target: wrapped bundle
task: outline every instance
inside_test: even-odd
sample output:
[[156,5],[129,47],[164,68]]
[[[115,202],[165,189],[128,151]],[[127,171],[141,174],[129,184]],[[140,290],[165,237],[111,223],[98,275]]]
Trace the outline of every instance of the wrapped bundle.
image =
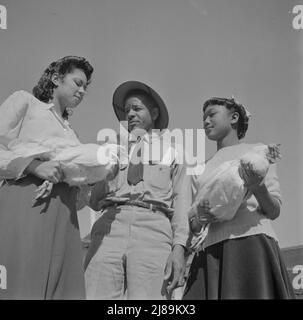
[[[196,199],[192,207],[194,211],[203,199],[208,200],[212,209],[212,214],[216,217],[218,221],[224,221],[232,219],[245,198],[250,196],[242,178],[241,178],[239,169],[242,163],[247,163],[251,164],[254,171],[261,177],[265,178],[270,164],[275,163],[280,156],[278,145],[260,145],[253,147],[250,151],[246,153],[239,159],[231,161],[227,161],[223,163],[214,170],[211,175],[200,188],[198,191]],[[270,148],[275,149],[274,153],[270,152]],[[277,153],[277,156],[272,155]]]
[[[47,161],[48,160],[59,161],[65,176],[63,181],[72,186],[76,186],[86,184],[92,184],[102,180],[113,171],[118,159],[117,152],[118,154],[118,146],[113,144],[100,145],[96,144],[83,144],[61,138],[51,138],[41,141],[27,141],[15,140],[8,145],[9,150],[13,152],[16,155],[22,157],[32,157]],[[106,155],[107,159],[100,159],[100,157]]]

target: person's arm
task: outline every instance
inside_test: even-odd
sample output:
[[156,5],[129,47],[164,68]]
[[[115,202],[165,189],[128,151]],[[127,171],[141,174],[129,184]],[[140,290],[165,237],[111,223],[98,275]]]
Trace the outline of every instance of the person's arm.
[[92,209],[96,211],[100,211],[101,210],[101,206],[100,201],[106,197],[109,192],[109,186],[107,181],[105,180],[102,181],[97,183],[96,183],[92,189],[90,197],[88,204],[88,206]]
[[188,217],[189,215],[189,220],[190,230],[191,230],[193,234],[195,234],[199,233],[202,227],[202,223],[197,219],[198,213],[198,209],[196,205],[194,205],[190,208],[189,212]]
[[173,233],[173,246],[177,245],[177,244],[185,247],[189,236],[188,211],[192,203],[192,176],[186,173],[187,167],[183,165],[177,164],[174,170],[172,178],[173,190],[173,202],[174,214],[171,220],[172,227]]
[[267,175],[264,179],[256,174],[252,167],[248,164],[241,164],[241,172],[243,176],[245,182],[245,186],[250,190],[257,200],[259,205],[259,210],[268,218],[273,220],[280,216],[280,209],[282,201],[281,198],[281,193],[278,179],[276,171],[276,164],[270,165]]
[[209,200],[207,199],[201,199],[198,203],[193,205],[190,210],[189,213],[189,217],[190,227],[193,234],[198,234],[201,230],[202,226],[208,223],[217,222],[217,218],[213,215],[213,208],[210,207]]
[[86,185],[82,185],[77,187],[77,195],[76,206],[78,212],[86,206],[89,206],[90,197],[92,190],[93,186]]
[[7,98],[0,107],[0,177],[7,179],[17,179],[21,177],[27,167],[34,159],[30,157],[25,158],[15,154],[8,147],[10,142],[18,137],[22,124],[22,122],[26,114],[28,107],[28,101],[30,94],[24,91],[17,91]]
[[57,161],[42,161],[35,159],[30,162],[30,164],[25,168],[24,173],[27,174],[32,174],[42,179],[43,180],[47,180],[55,184],[60,182],[63,180],[64,174],[61,167],[59,162]]
[[177,164],[176,163],[172,177],[173,191],[173,201],[174,213],[171,222],[173,233],[173,244],[172,251],[168,259],[165,270],[165,275],[164,279],[169,281],[167,288],[168,292],[172,291],[178,284],[182,284],[185,267],[185,250],[189,234],[188,211],[192,201],[191,182],[191,176],[187,174],[185,166]]
[[274,220],[275,219],[279,217],[280,213],[280,203],[275,197],[271,195],[267,188],[265,184],[262,184],[253,189],[252,192],[258,201],[261,212],[270,219]]

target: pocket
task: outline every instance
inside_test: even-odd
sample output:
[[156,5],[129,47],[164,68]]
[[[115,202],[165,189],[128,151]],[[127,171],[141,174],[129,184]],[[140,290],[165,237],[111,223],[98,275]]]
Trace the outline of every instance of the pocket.
[[150,163],[150,164],[146,166],[146,168],[147,174],[143,173],[146,178],[147,179],[144,178],[145,181],[154,188],[162,189],[167,190],[165,189],[170,189],[171,183],[171,167],[163,164],[158,164]]

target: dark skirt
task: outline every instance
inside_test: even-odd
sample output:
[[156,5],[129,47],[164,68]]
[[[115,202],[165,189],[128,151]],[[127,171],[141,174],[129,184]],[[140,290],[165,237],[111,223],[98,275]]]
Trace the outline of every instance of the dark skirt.
[[76,190],[64,183],[55,184],[51,194],[47,199],[32,203],[35,195],[35,190],[43,181],[33,176],[29,176],[22,179],[7,183],[0,188],[0,265],[5,266],[7,273],[7,288],[0,290],[0,299],[85,299],[84,271],[82,261],[81,242],[76,207]]
[[279,248],[277,242],[273,239],[263,234],[260,234],[241,238],[226,240],[209,247],[195,256],[192,263],[189,277],[183,298],[184,300],[225,299],[287,299],[296,298]]

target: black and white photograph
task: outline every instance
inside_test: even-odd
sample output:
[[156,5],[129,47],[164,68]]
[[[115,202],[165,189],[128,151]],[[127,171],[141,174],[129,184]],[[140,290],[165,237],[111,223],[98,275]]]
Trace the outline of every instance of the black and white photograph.
[[[301,201],[303,186],[303,94],[303,0],[0,0],[0,300],[108,300],[104,314],[123,318],[128,315],[135,317],[168,315],[197,316],[196,302],[203,308],[203,300],[286,300],[303,299],[303,209]],[[128,309],[118,304],[127,301],[157,301],[153,308],[135,307]]]

